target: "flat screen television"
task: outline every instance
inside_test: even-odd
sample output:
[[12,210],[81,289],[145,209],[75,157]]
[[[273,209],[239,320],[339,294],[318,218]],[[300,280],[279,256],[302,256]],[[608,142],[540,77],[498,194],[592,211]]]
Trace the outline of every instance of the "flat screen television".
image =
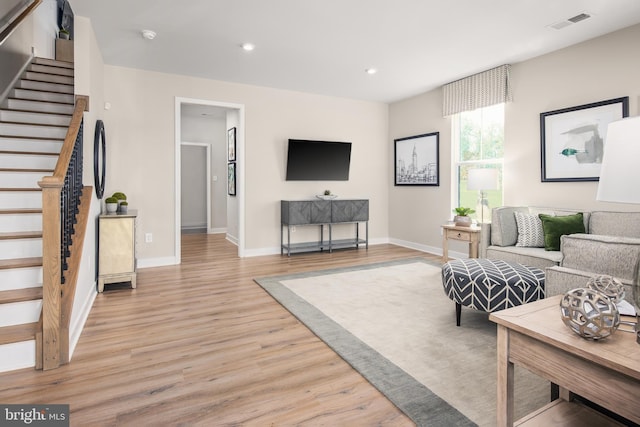
[[287,181],[303,180],[334,181],[344,180],[345,181],[349,179],[349,173],[351,150],[351,142],[318,141],[294,139],[289,139],[288,146],[286,177]]

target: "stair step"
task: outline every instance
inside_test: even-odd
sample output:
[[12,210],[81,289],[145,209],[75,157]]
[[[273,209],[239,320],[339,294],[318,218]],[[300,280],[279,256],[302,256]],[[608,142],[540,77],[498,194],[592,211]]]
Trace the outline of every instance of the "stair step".
[[0,327],[0,345],[9,344],[24,341],[33,340],[37,331],[38,323],[34,321],[34,323],[23,324],[10,326]]
[[28,239],[38,239],[42,238],[42,231],[22,231],[18,232],[0,232],[0,240],[7,240]]
[[0,212],[0,233],[33,232],[33,230],[42,230],[42,209],[33,209],[32,212],[12,213],[8,209],[2,211],[7,213]]
[[42,266],[38,266],[34,267],[18,268],[0,270],[0,291],[7,291],[25,288],[30,288],[42,283],[43,279]]
[[0,151],[0,167],[31,168],[35,168],[54,169],[59,156],[57,152],[30,152],[26,151],[20,152]]
[[58,61],[53,59],[38,57],[36,57],[32,60],[32,64],[46,65],[49,66],[64,68],[70,69],[74,70],[74,64],[69,62],[62,61]]
[[0,291],[0,304],[12,303],[26,301],[31,301],[35,300],[42,299],[43,295],[43,289],[40,285],[39,287],[35,287],[19,289],[12,290],[6,291]]
[[43,253],[42,237],[36,238],[27,238],[8,240],[0,239],[0,260],[8,260],[41,257]]
[[71,94],[66,94],[51,92],[44,90],[23,89],[19,88],[15,88],[13,92],[12,98],[16,98],[20,99],[31,100],[46,101],[70,104],[75,104],[75,96]]
[[8,122],[41,125],[51,125],[68,127],[71,120],[71,114],[63,114],[44,112],[36,112],[18,111],[7,109],[0,109],[0,122]]
[[42,139],[38,138],[36,139],[22,138],[17,136],[15,137],[0,137],[0,151],[23,152],[38,152],[59,153],[63,144],[63,139]]
[[5,215],[26,214],[40,214],[42,213],[42,209],[36,208],[19,208],[17,209],[0,209],[0,215]]
[[42,202],[42,192],[31,192],[0,192],[0,206],[3,208],[0,211],[4,215],[20,214],[22,212],[15,212],[16,210],[20,211],[26,209],[38,210],[41,214]]
[[68,126],[54,125],[40,125],[10,122],[0,122],[0,136],[22,136],[32,138],[59,139],[64,139],[68,130]]
[[28,67],[29,71],[39,72],[74,77],[74,71],[72,68],[53,66],[55,65],[44,65],[36,63],[33,63]]
[[30,257],[26,258],[20,258],[4,260],[0,260],[0,270],[12,269],[17,268],[40,267],[42,266],[42,257]]
[[8,98],[5,104],[7,109],[24,112],[36,112],[51,113],[72,115],[74,110],[74,104],[45,101],[21,99],[17,98]]
[[25,71],[23,78],[29,80],[44,82],[65,84],[68,85],[74,85],[74,80],[73,76],[63,76],[54,74],[50,74],[45,72]]
[[36,169],[35,171],[31,170],[19,170],[9,171],[3,168],[0,168],[0,188],[34,188],[38,187],[38,183],[42,180],[44,176],[51,176],[53,171],[52,169],[42,169],[43,171]]
[[17,87],[23,89],[30,89],[44,91],[67,94],[74,94],[74,86],[72,85],[57,83],[53,83],[43,82],[25,79],[21,79],[18,83]]

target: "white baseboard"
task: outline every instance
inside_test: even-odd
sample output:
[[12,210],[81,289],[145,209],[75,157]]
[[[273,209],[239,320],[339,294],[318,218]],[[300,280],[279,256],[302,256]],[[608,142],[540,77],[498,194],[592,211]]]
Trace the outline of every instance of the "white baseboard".
[[159,267],[164,266],[177,265],[178,263],[175,257],[170,257],[155,258],[137,259],[137,268],[144,268]]

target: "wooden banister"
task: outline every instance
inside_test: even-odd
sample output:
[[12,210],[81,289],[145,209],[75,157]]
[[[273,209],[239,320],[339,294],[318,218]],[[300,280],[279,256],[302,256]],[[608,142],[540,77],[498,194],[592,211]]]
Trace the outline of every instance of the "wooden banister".
[[[24,6],[20,4],[17,5],[15,9],[11,11],[7,14],[6,18],[8,18],[8,24],[5,28],[0,31],[0,44],[2,44],[11,34],[26,18],[30,14],[42,3],[42,0],[34,0],[23,9]],[[8,16],[12,14],[15,16]],[[1,19],[6,17],[0,17]]]
[[[84,193],[81,182],[82,176],[82,122],[83,112],[88,110],[88,96],[78,96],[70,123],[53,175],[44,177],[38,184],[42,188],[43,292],[42,312],[36,337],[36,368],[45,370],[59,367],[63,363],[68,363],[69,348],[68,327],[73,302],[64,301],[63,294],[64,268],[70,243],[63,242],[67,236],[71,236],[76,218],[75,207],[73,214],[75,219],[64,218],[68,213],[63,205],[63,199],[73,197],[73,207],[84,201],[80,194],[65,194],[65,188],[77,186],[77,178],[80,182],[78,191]],[[77,176],[70,177],[70,165],[80,162],[71,173]],[[76,289],[67,289],[73,298]],[[84,239],[84,230],[81,235]]]

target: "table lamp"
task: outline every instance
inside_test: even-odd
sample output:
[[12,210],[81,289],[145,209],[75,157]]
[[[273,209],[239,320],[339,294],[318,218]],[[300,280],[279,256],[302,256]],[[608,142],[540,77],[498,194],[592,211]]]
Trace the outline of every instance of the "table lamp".
[[[640,116],[615,121],[609,124],[605,140],[604,151],[597,194],[596,199],[601,201],[625,203],[640,204],[640,192],[637,185],[640,180],[640,169],[637,164],[640,157]],[[632,287],[633,293],[633,300],[636,311],[636,333],[637,341],[640,345],[640,258],[636,264]]]
[[469,169],[468,173],[467,190],[475,190],[479,191],[479,206],[481,213],[481,223],[484,223],[484,216],[485,208],[490,215],[488,201],[486,198],[486,190],[494,190],[498,189],[498,170],[494,168],[479,168],[477,169]]

